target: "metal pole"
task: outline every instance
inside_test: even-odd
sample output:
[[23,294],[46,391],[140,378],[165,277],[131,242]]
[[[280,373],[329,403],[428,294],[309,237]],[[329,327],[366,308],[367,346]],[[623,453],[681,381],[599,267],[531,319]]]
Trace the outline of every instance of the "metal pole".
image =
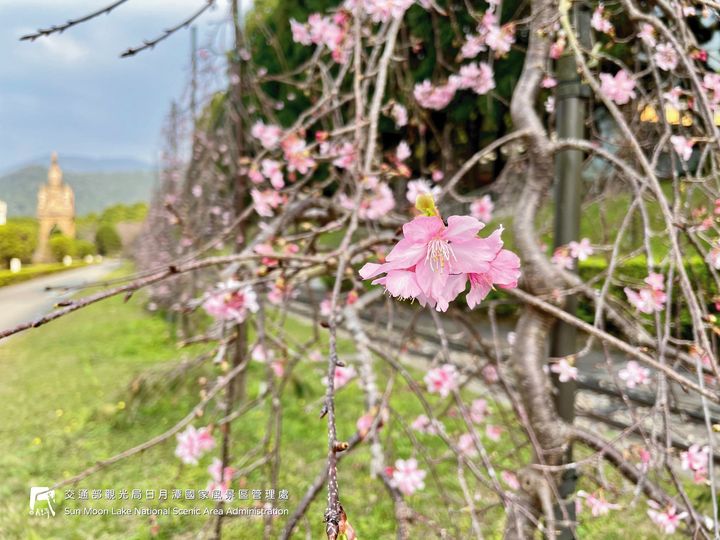
[[[558,153],[556,157],[555,218],[554,241],[555,247],[566,245],[572,240],[579,241],[582,186],[581,171],[584,156],[582,151],[569,149]],[[556,125],[558,137],[580,139],[585,137],[585,122],[589,90],[581,81],[574,55],[570,50],[557,60],[556,69],[558,82],[556,98]],[[558,321],[553,331],[550,352],[551,357],[569,357],[577,352],[577,332],[575,327]],[[556,389],[555,404],[560,417],[571,424],[575,417],[575,402],[576,384],[573,380],[561,384],[555,375],[553,381]],[[582,45],[589,48],[590,28],[590,13],[588,7],[575,2],[572,9],[573,26]],[[577,473],[573,470],[567,470],[563,476],[559,490],[561,498],[566,499],[576,491]],[[576,315],[578,299],[573,295],[566,298],[565,311]],[[562,540],[575,538],[570,526],[560,526],[558,530],[558,538]],[[567,515],[571,521],[576,521],[575,502],[565,504]],[[563,519],[562,509],[558,506],[555,510],[557,520]],[[566,460],[572,461],[572,448],[568,448]]]

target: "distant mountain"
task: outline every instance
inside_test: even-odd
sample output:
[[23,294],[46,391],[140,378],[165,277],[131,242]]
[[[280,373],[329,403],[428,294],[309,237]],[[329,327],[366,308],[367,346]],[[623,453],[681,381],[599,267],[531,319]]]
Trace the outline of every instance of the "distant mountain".
[[[82,172],[72,170],[66,164],[66,159],[61,157],[60,164],[64,173],[64,181],[74,189],[77,215],[84,215],[91,212],[99,212],[111,205],[122,203],[127,204],[150,201],[156,175],[150,169]],[[47,181],[48,166],[30,165],[0,177],[0,199],[8,203],[8,215],[12,217],[25,216],[34,216],[36,212],[38,187]],[[106,162],[112,160],[101,160]]]
[[[67,172],[108,172],[149,171],[153,170],[153,166],[149,163],[135,158],[94,158],[79,156],[60,155],[59,160],[62,169]],[[14,165],[0,168],[0,174],[4,175],[22,169],[33,166],[48,167],[50,160],[50,155],[43,155]]]

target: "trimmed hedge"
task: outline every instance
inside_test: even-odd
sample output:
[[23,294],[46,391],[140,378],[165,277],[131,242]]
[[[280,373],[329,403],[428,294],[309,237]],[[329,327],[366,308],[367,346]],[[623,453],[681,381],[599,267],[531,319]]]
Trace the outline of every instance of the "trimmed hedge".
[[43,264],[39,264],[23,268],[19,273],[13,273],[9,270],[0,270],[0,287],[16,284],[36,278],[80,267],[86,264],[82,262],[78,262],[68,266],[59,263]]

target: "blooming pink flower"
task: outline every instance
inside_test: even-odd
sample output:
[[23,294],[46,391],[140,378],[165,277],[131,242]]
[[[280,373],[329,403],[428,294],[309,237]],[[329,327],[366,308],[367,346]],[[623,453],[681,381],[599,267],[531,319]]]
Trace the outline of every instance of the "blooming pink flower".
[[593,493],[588,493],[582,490],[577,493],[578,497],[584,498],[591,511],[592,516],[595,517],[602,516],[608,514],[610,510],[621,509],[620,505],[611,503],[606,500],[602,494],[597,495]]
[[503,430],[501,427],[493,425],[486,425],[486,436],[491,440],[495,442],[499,441],[503,432]]
[[301,44],[307,46],[311,44],[312,42],[311,36],[306,25],[298,22],[294,19],[290,19],[290,23],[293,41]]
[[[403,298],[416,298],[424,305],[428,302],[439,311],[446,311],[451,300],[464,291],[469,277],[471,284],[471,296],[468,300],[469,305],[487,293],[488,286],[496,283],[505,287],[516,287],[519,274],[519,259],[509,251],[502,250],[501,227],[487,238],[478,238],[477,234],[484,225],[475,218],[468,216],[450,216],[447,227],[441,218],[436,216],[419,216],[403,226],[403,238],[388,255],[384,264],[367,263],[359,272],[363,279],[374,279],[373,284],[382,284],[392,296]],[[385,277],[376,277],[385,272]]]
[[555,60],[559,59],[562,55],[564,51],[566,44],[566,38],[563,36],[561,36],[551,45],[549,53],[550,58]]
[[648,47],[652,48],[656,46],[657,42],[655,35],[655,29],[651,24],[647,23],[642,23],[640,26],[640,31],[638,32],[638,36]]
[[255,361],[263,363],[274,358],[274,351],[271,349],[267,349],[258,343],[251,351],[251,358]]
[[311,156],[305,140],[299,137],[295,133],[285,138],[281,144],[289,171],[297,171],[302,174],[308,173],[311,168],[315,167],[316,163]]
[[571,241],[568,245],[570,252],[570,256],[579,260],[580,261],[585,261],[589,256],[593,254],[593,249],[588,238],[584,238],[579,241],[581,242]]
[[399,162],[403,162],[411,157],[412,153],[409,146],[405,140],[401,141],[396,150],[396,158]]
[[449,364],[445,364],[427,372],[424,378],[424,380],[430,393],[438,393],[442,397],[446,397],[454,390],[458,388],[459,382],[459,375],[454,365]]
[[603,33],[607,34],[611,34],[614,28],[612,24],[609,20],[604,17],[604,4],[600,3],[593,13],[591,20],[591,26],[596,30]]
[[472,402],[469,413],[470,417],[473,422],[478,424],[483,422],[487,416],[488,412],[487,407],[487,401],[483,399],[477,399]]
[[[341,388],[347,384],[351,380],[356,376],[356,369],[352,366],[340,366],[335,366],[334,379],[334,387],[336,390]],[[327,377],[323,377],[323,384],[327,385]]]
[[408,121],[408,114],[407,109],[403,105],[398,103],[394,103],[391,109],[391,115],[395,122],[396,127],[399,128],[407,125]]
[[421,178],[408,182],[406,198],[410,203],[415,204],[418,196],[422,194],[431,194],[435,199],[440,193],[442,189],[438,186],[433,186],[426,180]]
[[268,159],[263,159],[261,162],[262,175],[269,180],[274,188],[279,190],[283,188],[285,184],[280,163],[274,160]]
[[601,86],[600,91],[603,95],[617,104],[622,105],[627,103],[636,96],[634,91],[635,85],[634,79],[624,70],[620,70],[614,76],[603,72],[599,75],[601,82]]
[[659,68],[666,71],[672,71],[677,67],[678,61],[678,54],[674,47],[669,43],[661,43],[655,47],[654,60]]
[[434,169],[431,175],[431,179],[435,182],[441,182],[444,178],[444,174],[441,170],[437,169]]
[[680,97],[684,94],[682,88],[675,86],[669,91],[662,94],[664,99],[674,108],[679,110],[683,107],[680,101]]
[[689,161],[692,155],[694,142],[682,136],[676,135],[670,136],[670,141],[675,151],[680,157],[684,161]]
[[222,468],[222,462],[219,458],[215,458],[207,470],[211,477],[211,479],[206,490],[211,493],[215,491],[220,491],[221,497],[225,497],[226,492],[229,490],[235,469],[229,466]]
[[418,416],[411,425],[411,428],[419,432],[434,435],[438,434],[440,432],[441,424],[439,420],[435,420],[431,421],[427,416],[423,414]]
[[233,280],[229,280],[219,284],[217,290],[209,294],[203,305],[208,314],[219,320],[241,322],[245,320],[249,312],[256,313],[259,308],[256,295],[253,289],[249,286],[242,287],[239,282]]
[[470,433],[463,433],[459,438],[457,444],[459,450],[462,455],[466,457],[471,458],[478,456],[478,451],[473,438]]
[[710,446],[705,446],[701,447],[697,444],[693,444],[686,451],[681,454],[681,459],[682,469],[693,472],[695,483],[704,483],[706,479],[708,463],[710,456]]
[[665,534],[672,534],[675,532],[681,521],[687,517],[687,512],[682,512],[678,514],[675,507],[666,507],[665,509],[661,509],[660,505],[654,501],[650,500],[647,505],[651,507],[646,511],[651,520],[662,529]]
[[627,363],[625,367],[618,372],[618,377],[622,380],[624,380],[629,389],[649,383],[650,379],[650,371],[646,368],[642,367],[638,362],[632,360]]
[[261,216],[266,217],[270,217],[274,215],[273,209],[275,209],[285,202],[285,197],[274,189],[270,189],[262,191],[256,189],[252,189],[251,194],[255,211]]
[[198,459],[206,452],[214,448],[216,442],[206,427],[196,429],[191,425],[182,432],[177,434],[176,437],[178,444],[175,451],[175,455],[184,463],[194,465],[198,463]]
[[569,364],[569,363],[564,357],[557,362],[553,363],[550,367],[550,371],[557,374],[560,382],[566,382],[577,379],[578,371],[576,367]]
[[667,297],[664,291],[664,275],[656,273],[650,273],[648,277],[643,281],[648,285],[637,292],[626,287],[624,290],[631,304],[639,311],[643,313],[649,313],[662,310]]
[[715,244],[709,251],[706,257],[706,261],[710,264],[716,269],[720,269],[720,244]]
[[418,468],[418,464],[416,459],[411,458],[407,460],[397,459],[391,475],[391,484],[396,488],[404,495],[408,496],[419,490],[424,489],[425,485],[424,480],[426,472]]
[[443,110],[452,100],[456,91],[455,85],[449,81],[445,85],[434,87],[428,79],[420,83],[415,85],[413,92],[415,98],[419,105],[425,108],[436,110]]
[[478,54],[486,49],[483,36],[466,34],[466,42],[462,45],[460,53],[462,57],[468,59],[475,58]]
[[480,65],[474,62],[469,64],[461,66],[458,75],[451,76],[451,84],[457,89],[471,89],[476,93],[482,95],[495,88],[495,84],[493,71],[489,64],[481,62]]
[[[395,206],[395,199],[392,191],[386,183],[378,181],[377,177],[368,177],[361,182],[361,186],[363,193],[358,210],[358,217],[363,220],[376,220],[381,218],[390,212]],[[339,202],[342,207],[348,210],[353,210],[355,206],[354,200],[345,193],[341,193],[339,197]]]
[[499,381],[499,375],[496,367],[492,364],[487,364],[481,371],[483,377],[487,383],[491,384],[495,383]]
[[362,5],[367,13],[375,23],[385,23],[392,19],[397,19],[402,17],[405,12],[414,2],[414,0],[363,0]]
[[553,88],[557,86],[557,80],[553,77],[549,75],[547,75],[542,79],[541,83],[541,87],[546,89]]
[[497,58],[501,57],[508,53],[511,49],[512,44],[515,42],[515,28],[513,24],[508,24],[501,27],[494,25],[488,27],[485,36],[485,44],[494,51]]
[[569,248],[565,246],[561,246],[556,248],[551,258],[551,262],[557,266],[562,269],[572,269],[574,265],[574,261]]
[[474,201],[470,206],[470,214],[474,217],[482,222],[486,223],[492,220],[492,213],[494,209],[494,205],[489,194],[482,197]]
[[708,96],[712,103],[716,105],[720,103],[720,74],[714,73],[706,73],[703,78],[703,87],[712,94]]
[[251,135],[260,141],[263,147],[269,150],[274,149],[280,141],[283,133],[281,127],[274,125],[265,125],[262,121],[258,121],[251,127]]

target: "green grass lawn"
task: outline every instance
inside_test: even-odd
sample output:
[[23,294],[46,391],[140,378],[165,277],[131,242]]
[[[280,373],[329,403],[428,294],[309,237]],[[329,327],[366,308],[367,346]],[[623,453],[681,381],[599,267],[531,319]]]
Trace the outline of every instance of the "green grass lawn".
[[39,264],[23,266],[20,272],[14,273],[7,269],[0,269],[0,287],[15,284],[39,277],[54,274],[87,265],[82,261],[76,261],[69,266],[59,263],[53,263]]
[[[60,490],[56,517],[30,516],[28,510],[29,486],[47,486],[168,429],[188,412],[200,398],[198,379],[219,374],[221,367],[210,364],[193,369],[177,380],[168,375],[182,360],[192,358],[204,349],[177,350],[165,320],[142,310],[142,299],[137,297],[124,304],[119,298],[95,305],[46,326],[14,338],[0,346],[0,400],[3,404],[0,432],[0,539],[98,539],[191,538],[210,521],[204,516],[159,516],[157,520],[144,516],[64,516],[65,508],[132,506],[133,502],[81,501],[63,500],[64,489]],[[275,505],[293,510],[325,462],[326,424],[318,415],[324,389],[321,380],[326,364],[303,359],[293,372],[280,403],[283,410],[280,438],[282,460],[277,487],[289,491],[289,501]],[[175,439],[119,463],[81,481],[74,489],[205,489],[209,478],[206,469],[218,450],[205,456],[198,466],[182,466],[174,455]],[[364,443],[340,463],[341,500],[361,540],[395,539],[393,509],[381,482],[369,477],[370,450]],[[429,470],[425,456],[435,461],[437,476],[427,475],[427,488],[409,497],[409,503],[448,531],[451,538],[469,538],[469,519],[457,481],[457,465],[436,436],[417,435],[425,451],[417,455],[423,469]],[[408,424],[424,410],[399,376],[395,382],[391,407],[397,414],[381,432],[389,464],[414,454],[399,415]],[[660,538],[645,516],[645,502],[640,499],[637,510],[586,521],[580,529],[583,538],[620,539],[633,529],[633,538]],[[233,463],[259,458],[249,456],[270,429],[267,403],[233,423]],[[506,432],[499,442],[484,440],[498,471],[528,462],[528,449],[512,442],[525,440],[515,424],[504,422],[500,411],[493,409],[493,423],[502,424]],[[356,420],[363,412],[363,396],[356,381],[339,391],[337,401],[339,438],[347,439],[354,433]],[[263,518],[241,517],[226,520],[227,538],[248,539],[262,538]],[[324,490],[310,508],[297,536],[304,539],[307,526],[311,538],[324,538],[322,518],[326,502]],[[481,516],[486,538],[500,538],[504,519],[501,507],[495,506]],[[268,489],[269,467],[262,467],[239,481],[246,489]],[[256,397],[266,376],[266,367],[253,361],[249,371],[248,396]],[[285,329],[291,337],[301,340],[309,336],[309,329],[297,320],[285,319]],[[467,481],[478,494],[480,507],[495,499],[467,474]],[[418,523],[413,529],[414,537],[438,538],[436,531]],[[444,422],[454,438],[464,431],[461,420],[449,418]],[[213,405],[195,424],[198,428],[221,416]],[[213,506],[209,503],[180,501],[139,506]],[[446,408],[446,401],[431,395],[430,403],[438,413]],[[381,390],[391,374],[386,366],[378,365]],[[278,536],[287,517],[275,517],[273,538]],[[341,358],[353,351],[348,342],[341,341]],[[421,371],[413,374],[421,382]]]

